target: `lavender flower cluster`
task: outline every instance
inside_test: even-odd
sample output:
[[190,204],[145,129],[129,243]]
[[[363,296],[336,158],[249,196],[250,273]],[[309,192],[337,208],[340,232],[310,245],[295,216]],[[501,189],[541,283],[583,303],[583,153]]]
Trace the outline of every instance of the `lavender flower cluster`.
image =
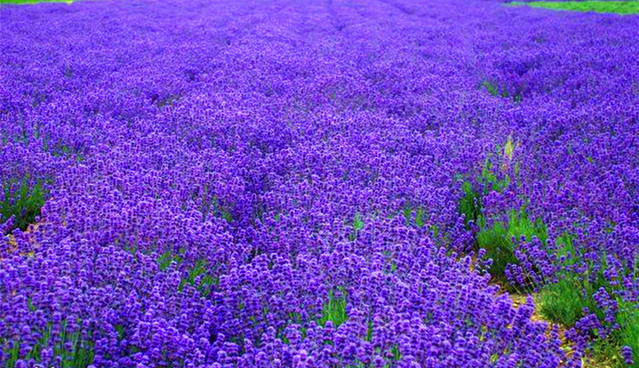
[[[0,366],[109,367],[578,367],[595,334],[615,334],[639,296],[638,263],[639,245],[639,17],[547,12],[483,1],[433,0],[426,5],[413,0],[355,1],[110,0],[0,7],[0,179],[6,208],[22,203],[36,185],[43,190],[45,203],[27,227],[17,225],[29,211],[20,209],[0,218]],[[512,262],[505,264],[505,281],[514,287],[538,290],[575,274],[604,278],[608,285],[592,295],[602,313],[584,313],[571,331],[568,349],[557,326],[535,320],[533,298],[517,308],[488,271],[495,262],[478,242],[479,234],[515,212],[524,210],[526,218],[543,224],[543,235],[513,237]],[[476,195],[473,207],[483,220],[459,212],[464,182]],[[621,354],[629,365],[639,352],[624,344]]]

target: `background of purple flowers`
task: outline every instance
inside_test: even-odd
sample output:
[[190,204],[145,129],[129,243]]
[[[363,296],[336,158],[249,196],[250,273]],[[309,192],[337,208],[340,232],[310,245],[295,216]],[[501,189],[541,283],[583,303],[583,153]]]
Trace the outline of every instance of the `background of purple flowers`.
[[[639,289],[637,265],[639,237],[639,17],[542,11],[483,1],[432,0],[426,4],[409,0],[247,1],[103,1],[0,8],[0,182],[13,199],[23,183],[43,185],[46,202],[31,229],[15,227],[17,218],[5,218],[0,239],[0,366],[181,367],[559,367],[576,367],[596,336],[618,332],[619,305],[636,306]],[[464,181],[477,193],[486,228],[524,205],[528,218],[545,223],[547,241],[534,237],[514,240],[516,264],[508,265],[506,284],[535,292],[571,273],[601,272],[614,288],[594,295],[602,315],[587,313],[569,333],[572,343],[567,354],[555,326],[533,321],[533,299],[518,307],[492,281],[484,251],[476,246],[480,225],[460,212]],[[569,233],[574,252],[560,255],[555,241]],[[637,352],[626,346],[620,354],[630,363]],[[504,184],[498,188],[486,184],[488,173]]]

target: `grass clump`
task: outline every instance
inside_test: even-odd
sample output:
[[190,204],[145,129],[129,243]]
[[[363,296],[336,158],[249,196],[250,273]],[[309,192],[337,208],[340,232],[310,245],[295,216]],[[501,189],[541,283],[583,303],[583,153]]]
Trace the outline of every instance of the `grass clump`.
[[329,291],[329,300],[323,305],[322,310],[322,315],[318,322],[321,326],[325,326],[327,321],[331,321],[336,328],[348,320],[348,315],[346,309],[346,297],[345,293],[342,288],[339,292],[343,295],[337,297],[333,291]]
[[15,229],[19,228],[24,231],[30,224],[35,223],[37,217],[40,215],[41,209],[45,201],[45,191],[41,182],[30,185],[28,178],[25,178],[16,189],[16,183],[9,183],[2,185],[2,189],[4,195],[0,197],[0,223],[4,223],[13,217],[13,222],[8,231],[10,232]]
[[607,267],[607,258],[604,252],[600,260],[601,267],[596,271],[594,262],[590,262],[587,269],[583,274],[572,271],[578,257],[573,241],[573,237],[568,234],[564,234],[557,241],[558,246],[557,257],[558,262],[563,268],[559,275],[558,281],[543,286],[538,296],[538,302],[541,314],[548,319],[566,326],[574,326],[577,321],[585,315],[584,310],[594,312],[600,319],[604,320],[604,313],[598,305],[594,296],[600,290],[604,290],[613,296],[620,286],[613,286],[612,281],[605,277],[604,272]]
[[523,2],[513,2],[512,5],[526,5],[531,7],[555,10],[560,10],[603,13],[628,14],[639,14],[639,1],[634,0],[635,1],[554,1],[538,1],[525,3]]
[[537,238],[544,244],[547,238],[547,232],[545,224],[539,219],[531,221],[524,207],[517,211],[511,210],[506,221],[495,221],[488,227],[487,222],[482,214],[478,220],[480,230],[476,235],[477,244],[479,248],[486,250],[486,256],[494,261],[492,264],[489,271],[493,276],[503,281],[506,281],[505,270],[509,264],[519,264],[520,262],[515,254],[516,242],[522,239],[531,242],[533,238]]
[[[620,306],[620,311],[617,317],[617,321],[621,327],[617,337],[618,343],[623,352],[624,347],[630,348],[630,354],[627,354],[632,357],[632,367],[639,367],[639,307],[634,303],[623,302]],[[622,359],[626,360],[628,357],[623,357],[624,353],[620,353]]]
[[584,308],[588,308],[588,310],[596,310],[597,308],[592,296],[593,292],[593,285],[589,283],[584,284],[571,274],[570,276],[565,276],[556,283],[550,284],[544,287],[538,295],[538,302],[540,313],[548,320],[567,326],[573,326],[578,320],[584,316]]
[[464,217],[465,224],[467,229],[470,229],[471,222],[476,224],[478,220],[481,216],[481,197],[479,193],[473,189],[472,184],[468,181],[464,181],[462,185],[463,196],[460,200],[459,205],[459,211]]
[[[639,307],[636,303],[623,301],[620,296],[613,299],[618,307],[613,319],[608,319],[611,312],[599,306],[596,300],[596,294],[610,287],[609,282],[601,279],[592,282],[580,279],[577,275],[569,275],[556,283],[547,285],[542,289],[537,298],[540,314],[546,319],[570,327],[575,326],[582,318],[586,317],[586,311],[597,316],[601,324],[601,328],[590,332],[593,342],[590,353],[599,360],[610,363],[612,367],[639,367]],[[624,355],[624,350],[629,351],[625,355],[630,356],[633,364],[627,364],[627,359]]]
[[[489,270],[492,276],[501,281],[508,281],[505,272],[508,265],[521,263],[515,255],[517,242],[523,239],[529,242],[536,238],[545,244],[547,239],[547,228],[541,219],[531,220],[526,210],[525,205],[517,210],[512,209],[503,213],[504,216],[487,217],[482,210],[482,198],[492,192],[504,192],[511,184],[510,176],[506,173],[509,165],[511,164],[516,146],[510,136],[503,147],[498,147],[496,154],[499,158],[498,165],[502,172],[495,171],[493,163],[488,159],[484,163],[480,176],[476,181],[481,189],[475,189],[470,181],[464,181],[461,188],[463,193],[458,206],[459,211],[464,217],[466,228],[475,232],[476,247],[485,250],[485,257],[492,259],[492,264]],[[518,171],[516,163],[515,165],[515,175]]]
[[[590,332],[593,341],[591,353],[599,360],[606,361],[614,367],[639,367],[639,305],[634,301],[624,300],[624,290],[621,276],[605,275],[608,268],[608,256],[603,252],[596,268],[594,262],[590,261],[585,272],[579,273],[571,269],[577,258],[572,237],[566,233],[557,240],[559,247],[557,255],[564,267],[557,282],[543,286],[536,298],[540,314],[546,319],[570,327],[576,326],[581,319],[593,313],[601,324],[599,328]],[[625,276],[638,277],[636,264],[633,270],[624,267],[622,272]],[[631,365],[629,359],[633,361]]]
[[[546,319],[567,326],[573,326],[584,314],[584,308],[591,310],[596,310],[596,305],[592,297],[593,292],[593,287],[597,289],[604,285],[592,285],[586,280],[582,281],[579,276],[568,271],[561,274],[557,282],[548,284],[543,287],[538,295],[537,301],[539,306],[540,312]],[[572,237],[568,234],[564,234],[557,241],[558,248],[556,258],[566,267],[574,266],[576,253]]]

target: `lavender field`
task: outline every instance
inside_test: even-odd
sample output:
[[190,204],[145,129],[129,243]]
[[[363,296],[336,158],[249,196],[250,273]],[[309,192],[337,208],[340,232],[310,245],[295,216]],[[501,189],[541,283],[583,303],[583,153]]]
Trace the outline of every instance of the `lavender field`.
[[639,15],[552,10],[489,0],[108,0],[0,6],[0,367],[132,367],[261,367],[465,367],[470,368],[639,367]]

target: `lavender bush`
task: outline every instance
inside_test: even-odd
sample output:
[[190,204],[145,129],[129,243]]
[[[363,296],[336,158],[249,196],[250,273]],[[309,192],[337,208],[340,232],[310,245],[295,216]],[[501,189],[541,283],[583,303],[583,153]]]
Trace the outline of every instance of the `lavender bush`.
[[[599,14],[557,13],[484,1],[435,0],[426,4],[408,0],[379,1],[114,1],[0,7],[0,176],[4,189],[0,245],[0,365],[7,367],[580,367],[582,357],[606,353],[615,364],[639,365],[637,320],[639,231],[639,17]],[[507,292],[539,292],[537,307],[532,296],[516,307]],[[568,306],[563,290],[575,292]],[[539,321],[536,308],[552,323]]]

